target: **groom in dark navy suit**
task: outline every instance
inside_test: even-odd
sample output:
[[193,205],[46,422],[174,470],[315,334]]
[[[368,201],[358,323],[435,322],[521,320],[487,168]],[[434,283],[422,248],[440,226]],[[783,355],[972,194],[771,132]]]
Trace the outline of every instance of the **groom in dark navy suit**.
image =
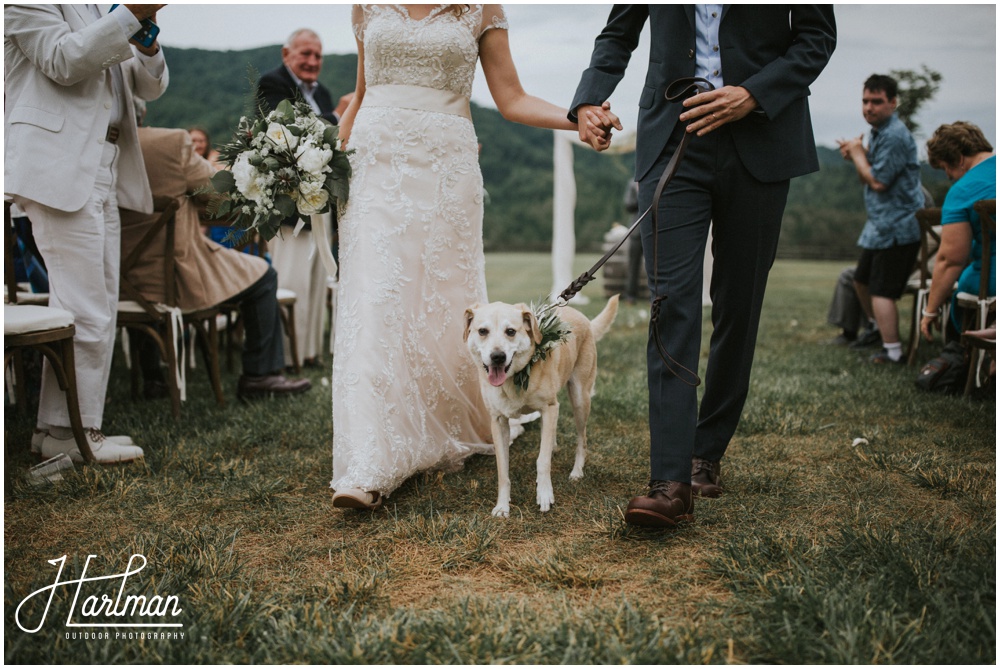
[[[645,86],[640,97],[635,179],[640,183],[640,212],[651,204],[658,179],[685,133],[694,133],[678,172],[660,199],[657,256],[653,257],[653,228],[648,216],[640,227],[652,296],[668,295],[662,304],[659,333],[664,347],[679,365],[664,363],[651,336],[647,349],[651,477],[649,493],[631,499],[625,517],[631,524],[668,527],[693,519],[693,496],[717,497],[722,491],[720,462],[737,427],[747,395],[761,308],[768,274],[774,259],[790,178],[819,170],[808,105],[809,87],[829,61],[837,40],[833,7],[808,5],[615,5],[594,47],[590,66],[584,73],[570,109],[570,119],[580,122],[580,138],[599,150],[606,148],[612,126],[621,129],[616,116],[601,108],[623,76],[646,21],[650,22],[651,46]],[[702,264],[709,225],[712,229],[714,262],[711,286],[713,330],[700,414],[696,388],[678,365],[696,371],[701,347]],[[694,75],[710,80],[716,89],[675,103],[665,100],[665,90],[673,80]]]

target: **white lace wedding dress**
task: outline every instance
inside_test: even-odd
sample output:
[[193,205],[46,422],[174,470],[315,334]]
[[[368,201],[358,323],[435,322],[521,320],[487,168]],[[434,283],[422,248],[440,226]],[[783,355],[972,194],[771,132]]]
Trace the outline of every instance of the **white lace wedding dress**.
[[487,300],[482,245],[483,185],[478,160],[478,141],[468,112],[480,36],[488,30],[508,28],[500,5],[474,5],[460,16],[440,5],[425,18],[414,21],[403,6],[354,6],[354,31],[364,45],[365,97],[354,122],[350,143],[353,173],[348,203],[339,220],[341,266],[333,372],[333,489],[357,488],[387,495],[413,474],[424,470],[457,468],[469,454],[492,452],[489,419],[481,399],[477,374],[463,343],[464,311],[469,305]]

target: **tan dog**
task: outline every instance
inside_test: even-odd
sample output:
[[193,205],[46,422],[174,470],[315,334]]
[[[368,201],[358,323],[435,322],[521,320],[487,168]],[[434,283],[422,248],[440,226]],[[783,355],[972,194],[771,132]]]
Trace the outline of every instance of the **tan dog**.
[[618,295],[611,298],[602,312],[592,322],[572,307],[559,307],[556,313],[571,332],[566,339],[552,348],[545,359],[532,363],[527,389],[523,390],[515,384],[514,376],[529,364],[542,337],[535,314],[524,304],[511,305],[498,302],[470,307],[465,313],[466,324],[464,338],[471,356],[479,369],[482,395],[491,416],[491,426],[498,468],[498,501],[491,514],[503,517],[509,516],[510,490],[509,467],[510,419],[535,411],[541,412],[541,443],[537,466],[537,502],[542,512],[548,511],[555,500],[551,480],[551,457],[556,444],[556,432],[559,412],[558,391],[566,386],[573,407],[577,433],[576,459],[569,479],[582,479],[586,445],[586,430],[597,371],[596,343],[609,329],[617,314]]

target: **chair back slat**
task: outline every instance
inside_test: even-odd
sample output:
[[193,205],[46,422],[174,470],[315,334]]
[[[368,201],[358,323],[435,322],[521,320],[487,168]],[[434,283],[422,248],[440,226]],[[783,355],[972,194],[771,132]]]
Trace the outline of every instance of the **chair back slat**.
[[992,242],[995,238],[995,211],[996,199],[976,201],[973,206],[980,218],[982,241],[982,250],[979,295],[979,300],[984,300],[992,294],[990,283],[990,268],[993,262],[993,254]]
[[165,304],[172,307],[176,306],[176,296],[174,251],[174,242],[175,216],[179,206],[177,199],[168,197],[156,196],[154,200],[154,211],[157,215],[157,219],[145,232],[140,239],[121,262],[120,273],[120,290],[127,298],[137,302],[150,317],[158,319],[158,313],[154,304],[144,297],[129,277],[130,272],[155,242],[161,230],[165,230],[164,237],[163,261]]
[[918,209],[916,216],[921,230],[920,249],[918,257],[918,267],[920,279],[920,288],[925,289],[929,287],[931,281],[933,262],[941,240],[940,230],[942,210],[938,207]]

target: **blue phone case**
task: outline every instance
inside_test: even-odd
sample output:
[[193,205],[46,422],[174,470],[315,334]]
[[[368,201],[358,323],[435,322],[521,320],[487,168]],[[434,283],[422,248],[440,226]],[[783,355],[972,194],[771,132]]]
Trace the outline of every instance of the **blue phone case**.
[[[143,19],[141,22],[141,27],[139,31],[132,35],[132,38],[144,47],[150,47],[156,39],[160,29],[154,22],[149,19]],[[114,3],[108,12],[112,11],[120,5]]]

